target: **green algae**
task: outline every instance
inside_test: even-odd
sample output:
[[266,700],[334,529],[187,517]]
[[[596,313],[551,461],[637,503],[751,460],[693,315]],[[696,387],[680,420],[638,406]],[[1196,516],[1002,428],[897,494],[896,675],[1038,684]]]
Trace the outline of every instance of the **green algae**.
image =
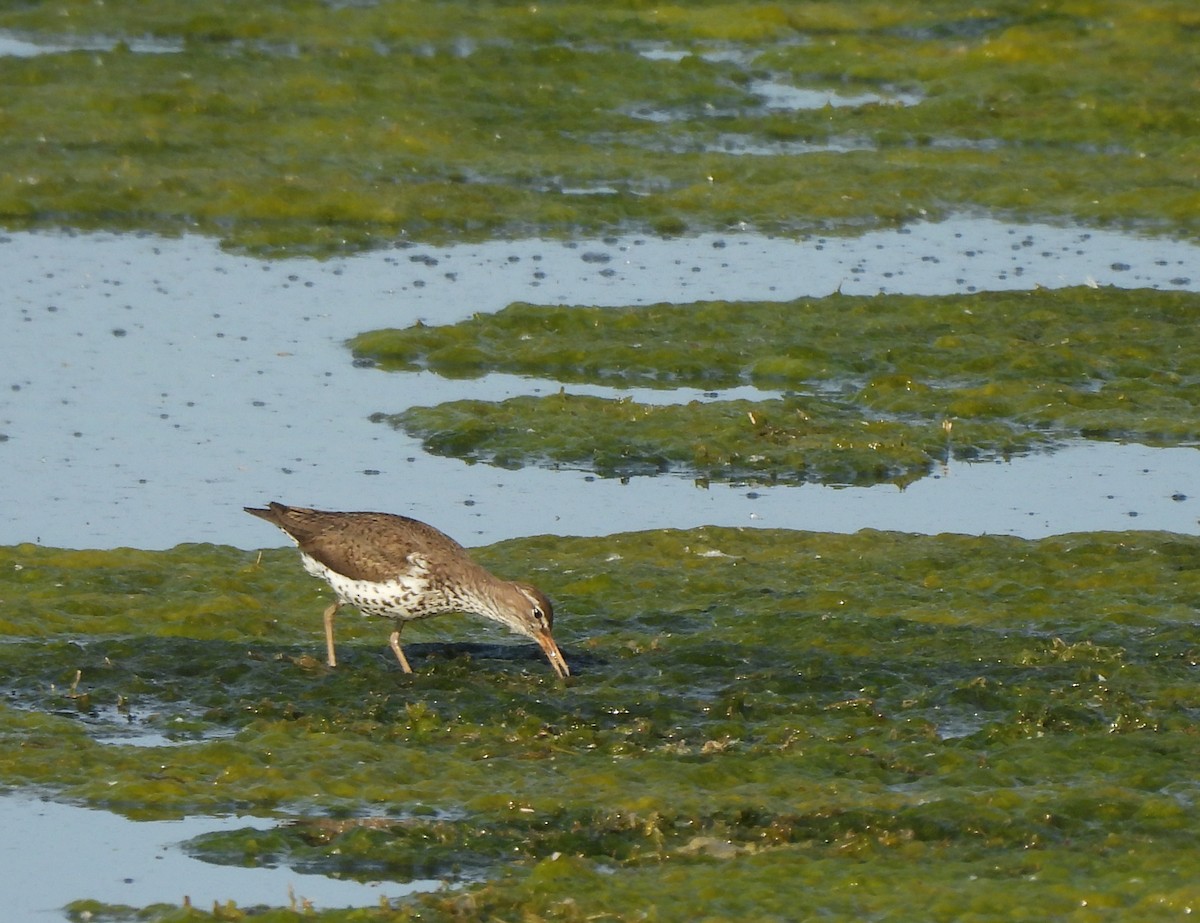
[[[68,225],[214,234],[235,246],[266,252],[322,252],[377,246],[401,238],[442,239],[536,233],[562,235],[623,229],[670,233],[748,225],[767,231],[855,230],[979,209],[1018,216],[1119,224],[1195,236],[1197,204],[1195,9],[1185,0],[1084,0],[1049,10],[1008,2],[968,8],[952,2],[864,5],[851,0],[803,5],[744,3],[522,5],[499,2],[215,3],[52,0],[0,10],[0,27],[36,41],[112,39],[112,48],[0,59],[0,80],[13,89],[0,108],[0,216],[9,227]],[[761,81],[879,96],[879,102],[805,110],[770,107],[757,87]],[[133,51],[135,41],[161,42],[165,53]],[[902,91],[918,101],[908,106],[890,101]],[[814,151],[797,157],[786,145]]]
[[[284,549],[259,554],[196,544],[164,552],[56,550],[25,545],[0,550],[4,693],[0,709],[0,787],[31,787],[140,818],[236,811],[281,817],[280,827],[201,836],[188,848],[213,862],[275,864],[366,879],[438,876],[461,883],[457,890],[411,898],[400,907],[321,912],[319,919],[627,918],[654,902],[660,919],[787,916],[791,905],[840,920],[876,916],[995,920],[1053,912],[1069,919],[1174,918],[1200,897],[1184,876],[1196,840],[1196,608],[1200,603],[1200,540],[1166,533],[1077,534],[1038,540],[865,532],[847,535],[709,528],[576,539],[548,536],[506,542],[477,552],[491,568],[532,578],[551,593],[561,614],[555,626],[574,676],[559,684],[529,645],[479,640],[479,622],[447,618],[415,630],[408,651],[418,673],[406,677],[389,658],[383,625],[341,619],[343,665],[332,671],[319,663],[322,590]],[[196,723],[170,745],[131,746],[111,737],[106,707],[124,708],[128,733],[160,733],[181,715]],[[246,910],[151,909],[146,919],[235,919]],[[42,617],[49,609],[61,620],[50,637]],[[252,915],[293,920],[282,907]]]
[[670,405],[566,394],[514,398],[501,402],[461,401],[376,416],[420,438],[430,452],[511,467],[532,463],[584,467],[610,477],[678,470],[700,478],[865,484],[887,481],[905,484],[954,457],[1007,456],[1081,437],[1175,445],[1200,442],[1200,297],[1190,293],[1082,288],[943,296],[832,296],[783,302],[709,302],[612,308],[515,305],[451,325],[364,332],[349,342],[355,354],[389,370],[431,370],[447,377],[472,377],[499,371],[565,382],[661,388],[725,388],[749,384],[790,395],[780,399],[699,401]]
[[[667,406],[565,394],[549,397],[517,397],[497,403],[466,400],[429,407],[415,407],[395,415],[379,417],[421,439],[425,451],[514,469],[529,463],[582,468],[610,478],[678,472],[700,479],[792,484],[807,482],[868,485],[883,482],[906,484],[928,473],[936,463],[948,461],[953,450],[941,425],[866,418],[853,406],[814,399],[700,402]],[[975,457],[985,453],[1011,455],[1040,443],[1001,425],[991,428],[985,443],[983,426],[962,433],[973,441],[952,454]]]

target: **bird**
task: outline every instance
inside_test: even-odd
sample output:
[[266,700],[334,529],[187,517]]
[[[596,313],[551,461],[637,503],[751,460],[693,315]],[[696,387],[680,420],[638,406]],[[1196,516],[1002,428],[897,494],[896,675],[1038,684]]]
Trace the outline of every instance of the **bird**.
[[333,632],[334,618],[342,605],[356,607],[362,615],[392,619],[395,627],[388,642],[405,674],[413,672],[399,642],[405,623],[449,612],[463,612],[481,615],[537,642],[559,679],[566,679],[571,673],[552,634],[553,608],[547,597],[532,584],[502,580],[475,562],[463,546],[433,526],[406,516],[376,512],[336,512],[289,506],[273,501],[264,508],[244,507],[245,511],[278,527],[298,545],[305,571],[328,582],[337,597],[323,613],[329,667],[337,666]]

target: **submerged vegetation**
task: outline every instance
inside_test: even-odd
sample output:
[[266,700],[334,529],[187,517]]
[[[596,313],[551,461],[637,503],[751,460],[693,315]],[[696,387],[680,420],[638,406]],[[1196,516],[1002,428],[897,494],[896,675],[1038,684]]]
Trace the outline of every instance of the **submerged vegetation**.
[[422,439],[427,451],[511,467],[531,463],[587,467],[610,477],[678,470],[699,477],[783,482],[908,483],[952,458],[1009,455],[1074,437],[1127,439],[1162,445],[1200,442],[1200,298],[1198,294],[1085,288],[943,296],[830,297],[783,302],[668,304],[618,309],[517,304],[452,325],[366,332],[350,341],[356,355],[391,370],[429,369],[451,378],[508,372],[573,383],[660,388],[724,388],[750,384],[784,393],[782,399],[710,400],[671,405],[566,394],[416,407],[380,417]]
[[850,0],[813,4],[697,2],[664,7],[639,3],[371,2],[233,2],[49,0],[0,10],[0,30],[52,48],[48,54],[0,56],[0,81],[11,89],[0,108],[0,219],[9,227],[69,225],[213,234],[242,249],[323,253],[386,244],[400,238],[434,239],[633,230],[667,233],[746,226],[766,231],[854,230],[979,209],[1018,216],[1116,223],[1195,237],[1200,204],[1195,38],[1200,18],[1191,0],[1090,0],[1044,7],[1009,1],[970,6],[949,0],[868,5]]
[[[557,683],[529,644],[480,641],[481,622],[446,619],[414,630],[409,649],[417,674],[399,673],[379,623],[342,619],[344,663],[333,671],[320,663],[322,590],[296,567],[293,550],[254,553],[198,544],[163,552],[58,550],[25,545],[0,550],[5,696],[0,708],[0,786],[26,786],[142,818],[234,810],[281,818],[279,828],[205,835],[188,848],[214,862],[277,864],[372,880],[439,876],[460,886],[387,908],[320,913],[322,919],[629,918],[654,903],[660,919],[784,915],[797,905],[839,919],[915,914],[931,920],[1008,919],[1020,907],[1071,919],[1173,919],[1200,900],[1200,890],[1180,873],[1194,849],[1196,721],[1200,710],[1193,617],[1200,598],[1200,539],[1157,533],[1081,534],[1039,540],[862,532],[841,535],[709,528],[624,534],[598,539],[526,538],[479,550],[480,559],[499,571],[528,574],[554,595],[571,681]],[[158,908],[151,919],[209,919],[207,912]],[[129,746],[138,733],[164,737],[160,746]]]
[[[680,473],[705,481],[726,479],[756,483],[797,484],[807,482],[866,485],[887,481],[903,485],[927,474],[936,460],[947,461],[953,450],[941,425],[864,418],[852,404],[814,398],[750,401],[693,401],[683,405],[654,405],[627,400],[563,394],[546,397],[518,397],[499,402],[462,400],[431,407],[414,407],[395,415],[379,417],[422,439],[423,449],[435,453],[516,469],[528,463],[588,469],[608,478]],[[1000,447],[1009,454],[1033,442],[1003,424],[988,429],[989,441],[980,449],[978,441],[968,448],[973,455]]]

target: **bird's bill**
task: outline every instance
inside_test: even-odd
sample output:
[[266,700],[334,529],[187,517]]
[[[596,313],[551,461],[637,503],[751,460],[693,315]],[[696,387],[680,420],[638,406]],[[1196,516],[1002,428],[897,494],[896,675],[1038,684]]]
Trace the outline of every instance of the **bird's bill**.
[[564,679],[570,675],[569,669],[556,642],[548,632],[538,632],[535,636],[536,641],[544,652],[551,666],[559,678]]

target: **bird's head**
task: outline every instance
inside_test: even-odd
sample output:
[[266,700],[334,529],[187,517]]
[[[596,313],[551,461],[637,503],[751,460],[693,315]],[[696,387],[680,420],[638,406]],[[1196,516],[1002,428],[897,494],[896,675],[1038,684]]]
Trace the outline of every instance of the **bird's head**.
[[512,593],[501,619],[510,629],[535,641],[542,649],[557,675],[564,679],[570,675],[570,671],[552,635],[553,619],[553,608],[548,598],[532,585],[524,583],[511,583]]

